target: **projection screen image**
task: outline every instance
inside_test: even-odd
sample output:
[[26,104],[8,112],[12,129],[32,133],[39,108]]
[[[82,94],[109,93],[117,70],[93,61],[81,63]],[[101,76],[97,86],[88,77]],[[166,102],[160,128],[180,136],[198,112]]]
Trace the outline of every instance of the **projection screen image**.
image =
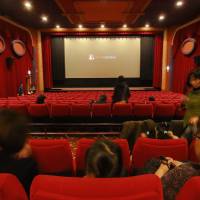
[[65,43],[65,78],[115,78],[120,75],[124,75],[125,77],[138,78],[140,77],[140,47],[141,45],[140,38],[134,37],[127,37],[125,38],[65,38],[64,45]]

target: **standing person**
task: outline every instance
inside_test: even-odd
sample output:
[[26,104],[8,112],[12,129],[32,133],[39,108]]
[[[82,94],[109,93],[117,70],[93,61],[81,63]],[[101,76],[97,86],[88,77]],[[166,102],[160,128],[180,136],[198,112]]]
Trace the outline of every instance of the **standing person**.
[[126,82],[124,77],[122,76],[120,76],[119,75],[117,84],[114,89],[114,93],[112,97],[112,103],[127,103],[129,98],[130,98],[131,95],[130,92],[128,85]]

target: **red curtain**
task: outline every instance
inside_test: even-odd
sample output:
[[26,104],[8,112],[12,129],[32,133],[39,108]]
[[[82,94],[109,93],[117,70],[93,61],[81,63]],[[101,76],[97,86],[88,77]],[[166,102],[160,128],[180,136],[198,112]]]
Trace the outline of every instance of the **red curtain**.
[[[0,21],[0,35],[4,38],[6,45],[6,50],[1,54],[0,55],[0,97],[16,96],[20,82],[22,82],[24,86],[24,90],[26,87],[26,78],[27,72],[30,68],[30,71],[32,66],[32,61],[33,51],[31,38],[28,32],[13,25],[5,21],[1,20]],[[11,42],[16,39],[21,39],[25,44],[27,49],[26,54],[22,57],[16,57],[13,53],[11,47]],[[6,58],[7,58],[12,56],[13,60],[13,65],[9,68],[7,67],[6,62]]]
[[154,51],[154,61],[153,78],[153,87],[157,88],[161,88],[162,76],[162,60],[163,44],[163,36],[161,35],[157,35],[155,36]]
[[[176,35],[174,39],[173,50],[173,75],[172,88],[174,92],[181,92],[181,94],[184,90],[188,74],[190,73],[190,71],[196,67],[194,61],[194,56],[196,55],[200,55],[200,21],[196,23],[191,25],[186,27],[187,28],[182,29],[176,33]],[[195,51],[190,56],[186,56],[182,54],[181,49],[181,45],[184,40],[189,37],[195,38],[197,42]]]
[[51,55],[52,57],[51,52],[51,36],[47,35],[42,35],[42,49],[43,65],[43,72],[44,84],[44,88],[51,88],[53,86],[52,73],[52,64]]

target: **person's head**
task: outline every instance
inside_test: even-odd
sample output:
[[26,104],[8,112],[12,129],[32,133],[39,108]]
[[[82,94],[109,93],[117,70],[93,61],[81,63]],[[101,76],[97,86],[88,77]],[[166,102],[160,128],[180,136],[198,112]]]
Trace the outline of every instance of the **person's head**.
[[0,110],[0,144],[1,150],[8,154],[14,154],[20,151],[24,146],[26,141],[27,131],[27,121],[25,117],[19,113],[8,109],[4,109]]
[[187,84],[188,86],[193,88],[194,89],[199,88],[200,86],[200,67],[199,67],[195,69],[188,75],[187,82]]
[[156,129],[156,124],[153,120],[149,119],[148,120],[144,120],[141,124],[140,129],[140,133],[144,133],[148,136],[146,137],[152,138],[156,138],[156,134],[155,127]]
[[155,129],[156,131],[156,138],[159,139],[170,139],[170,136],[168,134],[170,126],[169,123],[165,122],[162,122],[158,124]]
[[39,104],[44,104],[46,97],[45,95],[39,95],[37,98],[36,103]]
[[149,96],[149,101],[155,101],[155,97],[153,96]]
[[120,75],[119,77],[118,75],[118,82],[121,83],[125,81],[125,80],[124,76]]
[[87,152],[86,157],[86,175],[92,177],[100,178],[107,177],[118,177],[122,176],[123,171],[123,167],[122,154],[121,149],[117,144],[107,140],[99,140],[92,145]]
[[107,96],[105,95],[100,95],[99,100],[100,103],[106,103],[107,99]]

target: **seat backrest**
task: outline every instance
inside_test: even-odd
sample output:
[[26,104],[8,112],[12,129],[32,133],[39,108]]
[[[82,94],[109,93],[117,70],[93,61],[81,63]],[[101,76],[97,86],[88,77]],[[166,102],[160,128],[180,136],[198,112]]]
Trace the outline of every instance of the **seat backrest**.
[[120,116],[118,117],[123,116],[131,116],[132,114],[132,104],[128,103],[124,103],[120,104],[116,103],[113,105],[112,111],[112,115],[115,116]]
[[[85,173],[86,164],[85,161],[86,153],[87,151],[90,147],[95,141],[94,139],[87,139],[83,138],[78,141],[76,155],[76,172],[78,176],[83,176]],[[127,172],[129,172],[130,166],[130,157],[129,148],[127,140],[123,139],[117,139],[112,141],[115,142],[121,147],[122,153],[123,162],[125,170],[127,170]]]
[[95,117],[110,117],[111,115],[111,104],[94,104],[92,107],[92,116]]
[[32,117],[48,117],[49,115],[48,106],[45,104],[30,104],[28,108],[29,115]]
[[200,178],[199,176],[197,177],[193,177],[186,182],[177,195],[176,200],[199,200],[200,198]]
[[187,160],[188,158],[188,147],[187,140],[185,139],[165,139],[156,139],[144,138],[140,137],[142,138],[138,138],[134,146],[132,156],[133,156],[132,165],[133,168],[140,168],[144,167],[145,163],[149,160],[155,157],[164,156],[172,157],[174,159],[181,161]]
[[17,177],[11,174],[0,174],[0,199],[3,200],[28,200],[27,196],[26,195],[25,191],[22,185],[17,178]]
[[153,112],[153,108],[152,104],[134,104],[133,109],[133,114],[136,118],[137,117],[152,118]]
[[67,104],[61,104],[53,103],[51,106],[50,112],[50,116],[53,117],[65,117],[70,115],[70,106]]
[[72,104],[71,107],[71,116],[85,117],[89,117],[91,116],[90,105],[88,104]]
[[165,118],[165,117],[168,118],[173,118],[175,115],[175,105],[173,104],[166,104],[158,103],[157,105],[156,103],[154,110],[155,108],[154,113],[154,117],[157,118],[161,117],[162,119],[162,117]]
[[60,174],[73,175],[73,162],[71,149],[68,140],[64,139],[33,139],[29,141],[29,142],[32,148],[33,154],[33,156],[36,161],[37,162],[40,173],[49,174]]
[[27,106],[24,104],[10,104],[9,103],[8,108],[16,111],[23,114],[27,115],[28,113]]
[[141,176],[122,178],[101,178],[103,179],[95,178],[71,178],[67,177],[45,176],[37,176],[34,180],[31,187],[31,191],[30,200],[92,200],[102,200],[100,199],[109,200],[162,200],[163,196],[162,191],[161,181],[157,176],[153,175],[145,175]]

